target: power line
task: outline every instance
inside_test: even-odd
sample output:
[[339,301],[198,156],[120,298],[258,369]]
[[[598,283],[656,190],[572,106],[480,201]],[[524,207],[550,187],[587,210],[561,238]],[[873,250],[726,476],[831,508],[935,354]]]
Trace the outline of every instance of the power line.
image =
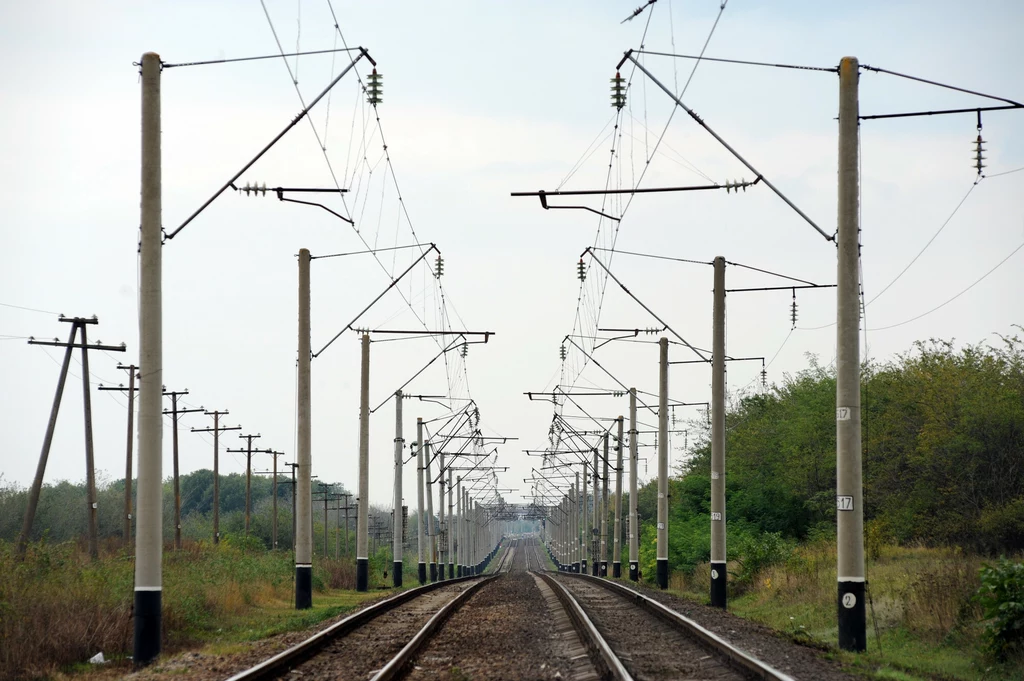
[[340,49],[321,50],[259,56],[227,59],[221,59],[201,61],[176,63],[160,63],[163,69],[182,67],[241,62],[281,58],[285,57],[313,55],[342,52],[358,51],[360,48],[344,48]]
[[0,306],[28,311],[43,313],[49,315],[58,315],[59,313],[28,307],[5,303],[0,302]]
[[1024,171],[1024,167],[1020,167],[1015,169],[998,173],[992,174],[988,174],[982,176],[985,178],[992,178],[1004,175],[1008,175],[1022,171]]
[[861,64],[860,68],[871,71],[895,76],[943,88],[1004,102],[1019,107],[1024,107],[1024,105],[1017,101],[997,96],[990,95],[976,91],[971,90],[918,77],[882,68]]
[[684,59],[699,60],[715,62],[778,68],[785,69],[807,70],[837,73],[839,67],[824,67],[774,63],[734,59],[709,57],[701,55],[689,55],[668,53],[640,50],[638,53],[656,56],[663,56]]
[[966,288],[939,305],[923,313],[905,321],[890,325],[881,327],[877,327],[869,330],[874,331],[885,330],[898,327],[920,319],[938,310],[952,302],[969,291],[975,286],[986,278],[1024,247],[1024,241],[1009,254],[992,268]]
[[928,248],[949,223],[953,218],[980,182],[982,178],[979,177],[971,186],[967,192],[948,217],[912,260],[901,270],[897,276],[869,301],[865,305],[871,304],[880,297],[901,278]]

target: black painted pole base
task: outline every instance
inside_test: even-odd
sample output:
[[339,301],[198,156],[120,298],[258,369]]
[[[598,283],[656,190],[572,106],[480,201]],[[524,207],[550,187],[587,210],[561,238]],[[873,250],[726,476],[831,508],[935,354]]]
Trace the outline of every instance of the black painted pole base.
[[312,608],[312,569],[311,565],[296,565],[295,572],[295,607],[299,610]]
[[602,561],[600,567],[600,576],[607,577],[608,573],[608,561]]
[[592,566],[592,576],[599,576],[600,572],[600,563],[596,561],[595,561]]
[[639,581],[639,566],[638,562],[630,561],[629,566],[629,579],[634,582]]
[[446,579],[445,574],[445,564],[441,562],[438,566],[438,580],[443,581]]
[[356,558],[356,590],[359,592],[368,592],[368,577],[369,571],[368,558]]
[[424,585],[426,582],[427,571],[426,568],[426,563],[420,562],[417,566],[417,570],[418,580],[420,585]]
[[581,561],[580,566],[580,570],[577,570],[585,574],[587,574],[587,564],[588,566],[587,559],[586,561],[585,559]]
[[664,589],[668,588],[669,569],[668,559],[657,559],[656,572],[656,581],[659,588]]
[[458,565],[457,568],[457,576],[462,578],[463,574],[463,569],[462,565]]
[[449,562],[448,567],[448,579],[455,578],[456,574],[456,569],[454,564]]
[[866,650],[866,622],[865,599],[865,583],[861,581],[838,581],[838,622],[839,644],[841,649],[854,652],[862,652]]
[[429,567],[430,581],[434,582],[438,581],[438,567],[436,563],[430,563]]
[[612,577],[617,579],[621,577],[621,562],[613,562],[612,569]]
[[403,583],[403,561],[394,561],[392,569],[393,585],[396,589],[402,587]]
[[158,590],[135,590],[134,595],[134,635],[133,660],[136,667],[141,667],[150,664],[159,654],[161,650],[161,610],[162,592]]
[[575,562],[572,566],[572,572],[577,574],[580,573],[580,564],[579,562]]
[[727,564],[724,562],[713,562],[710,564],[711,572],[710,597],[712,607],[727,608],[727,574],[726,570]]

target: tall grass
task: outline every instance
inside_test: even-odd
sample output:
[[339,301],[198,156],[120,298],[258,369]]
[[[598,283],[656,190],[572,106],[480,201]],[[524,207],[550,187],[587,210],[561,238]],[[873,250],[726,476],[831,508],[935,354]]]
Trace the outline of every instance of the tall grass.
[[[131,655],[133,630],[132,617],[134,577],[134,560],[128,551],[110,551],[94,563],[76,542],[52,545],[31,544],[23,560],[19,560],[13,543],[0,542],[0,680],[47,675],[59,668],[81,662],[102,651],[107,658]],[[236,617],[259,605],[290,600],[293,596],[294,561],[290,552],[247,551],[229,537],[218,546],[188,541],[181,551],[165,550],[163,574],[163,648],[168,651],[208,638]],[[315,560],[314,590],[355,588],[353,560]]]
[[[1024,665],[1017,659],[995,667],[985,653],[983,614],[974,597],[980,585],[979,571],[986,559],[952,548],[879,544],[871,547],[867,568],[869,604],[868,609],[868,655],[863,664],[892,665],[903,669],[945,674],[949,678],[1024,679]],[[730,611],[760,621],[797,638],[836,645],[836,540],[823,539],[794,547],[785,560],[737,578],[744,570],[738,562],[730,562]],[[708,564],[703,563],[690,574],[674,573],[669,587],[705,601],[710,588]]]

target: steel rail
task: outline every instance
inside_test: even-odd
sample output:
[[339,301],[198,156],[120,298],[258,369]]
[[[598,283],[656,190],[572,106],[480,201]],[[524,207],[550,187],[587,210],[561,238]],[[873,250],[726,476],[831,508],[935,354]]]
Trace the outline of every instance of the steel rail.
[[248,669],[231,676],[227,681],[254,681],[275,678],[300,663],[312,657],[325,645],[352,632],[381,615],[422,595],[455,583],[480,580],[483,576],[475,575],[454,578],[427,584],[404,591],[392,597],[369,606],[348,616],[305,640],[281,652]]
[[711,651],[721,655],[741,671],[753,674],[758,678],[767,681],[795,681],[794,679],[746,653],[701,625],[659,602],[635,590],[613,581],[588,575],[572,573],[558,573],[568,575],[600,586],[631,601],[636,605],[648,611],[694,638]]
[[439,609],[401,650],[370,679],[370,681],[390,681],[401,676],[402,671],[415,657],[426,642],[438,631],[442,624],[478,590],[491,581],[505,574],[510,570],[515,551],[515,541],[509,541],[494,572],[474,584]]
[[405,666],[413,659],[425,642],[437,632],[440,627],[451,614],[460,607],[478,590],[491,581],[498,578],[501,574],[492,574],[472,585],[438,610],[405,646],[383,667],[369,681],[390,681],[398,677]]
[[554,592],[574,624],[584,643],[588,649],[602,679],[613,679],[617,681],[633,681],[633,677],[629,673],[604,638],[576,600],[565,586],[561,584],[545,571],[538,571],[531,573],[540,577]]

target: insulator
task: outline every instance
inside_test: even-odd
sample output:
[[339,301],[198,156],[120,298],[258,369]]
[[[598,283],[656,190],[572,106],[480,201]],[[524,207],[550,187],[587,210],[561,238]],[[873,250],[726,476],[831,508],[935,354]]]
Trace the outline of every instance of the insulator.
[[435,277],[439,278],[443,275],[444,269],[444,262],[442,256],[438,255],[435,262]]
[[585,281],[586,274],[585,269],[585,265],[583,259],[581,258],[578,263],[578,278],[581,282]]
[[466,358],[468,353],[468,345],[467,343],[463,343],[461,347],[460,351],[462,358]]
[[791,329],[795,329],[798,315],[797,312],[797,304],[795,296],[795,288],[792,293],[791,314]]
[[567,354],[566,349],[564,344],[560,345],[560,349],[559,353],[561,361],[565,361],[567,356]]
[[618,71],[615,76],[610,82],[612,83],[611,90],[611,102],[613,107],[620,110],[625,106],[626,100],[626,92],[625,79],[622,78]]
[[981,174],[985,165],[983,161],[987,158],[983,155],[985,150],[984,146],[985,142],[982,138],[980,131],[975,142],[974,164],[978,174]]
[[761,377],[762,387],[765,388],[767,387],[767,373],[765,368],[762,368],[761,373]]
[[367,102],[372,105],[376,105],[382,102],[382,75],[377,73],[375,68],[367,78],[367,84],[366,88]]

